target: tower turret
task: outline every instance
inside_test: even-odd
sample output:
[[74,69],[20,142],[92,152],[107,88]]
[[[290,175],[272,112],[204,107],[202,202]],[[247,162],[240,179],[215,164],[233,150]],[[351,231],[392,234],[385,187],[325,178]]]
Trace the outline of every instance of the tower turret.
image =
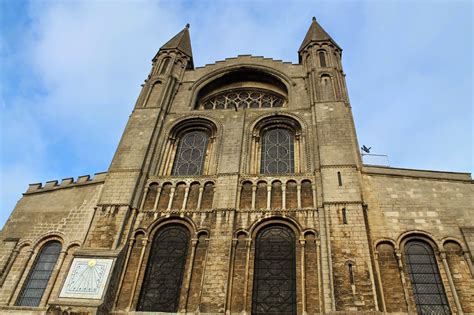
[[299,57],[299,62],[303,64],[307,72],[307,76],[314,84],[316,94],[312,98],[312,102],[319,101],[326,101],[347,100],[347,94],[341,62],[342,50],[338,44],[334,40],[322,27],[317,21],[314,16],[310,27],[298,51]]
[[185,28],[177,34],[161,47],[155,56],[152,61],[152,69],[144,85],[136,104],[136,108],[143,107],[161,107],[169,103],[168,95],[173,95],[167,93],[177,88],[177,84],[181,81],[185,71],[194,69],[190,36],[189,31],[190,24],[186,24]]
[[170,72],[169,65],[171,61],[178,62],[186,69],[194,69],[191,44],[189,30],[190,25],[186,24],[185,28],[177,34],[161,47],[158,52],[153,59],[153,64],[154,72],[159,72],[159,74],[165,74]]

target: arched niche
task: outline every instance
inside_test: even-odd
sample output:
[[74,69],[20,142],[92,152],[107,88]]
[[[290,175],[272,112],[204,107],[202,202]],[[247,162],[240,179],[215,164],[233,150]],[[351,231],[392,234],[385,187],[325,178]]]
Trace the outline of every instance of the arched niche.
[[246,67],[233,69],[213,78],[202,87],[198,91],[193,104],[194,109],[212,110],[223,109],[229,109],[234,110],[250,108],[274,108],[287,106],[288,100],[288,90],[287,86],[281,79],[267,71],[261,69]]

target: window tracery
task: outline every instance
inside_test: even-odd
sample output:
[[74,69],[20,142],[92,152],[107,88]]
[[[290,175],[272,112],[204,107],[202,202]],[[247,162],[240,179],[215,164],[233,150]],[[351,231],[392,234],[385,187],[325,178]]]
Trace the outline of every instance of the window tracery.
[[216,109],[225,109],[248,108],[263,108],[282,107],[285,103],[285,99],[279,95],[263,89],[234,89],[218,93],[205,98],[201,102],[199,108],[207,110]]
[[198,118],[186,120],[176,125],[171,131],[162,151],[160,166],[157,174],[167,176],[171,175],[178,176],[185,176],[208,175],[216,171],[217,167],[216,142],[216,138],[217,128],[214,123],[206,119]]
[[39,306],[40,303],[50,278],[59,256],[61,249],[61,244],[57,241],[52,241],[43,246],[38,255],[26,280],[17,300],[16,305],[21,306],[29,306],[34,307]]
[[184,135],[179,142],[174,163],[172,175],[185,176],[202,174],[203,164],[209,137],[204,131],[192,131],[184,134]]
[[250,152],[248,160],[248,172],[252,174],[293,174],[302,172],[303,165],[305,165],[305,160],[303,152],[305,146],[300,123],[291,117],[280,115],[265,118],[258,122],[253,129],[249,148]]
[[274,128],[264,132],[262,138],[261,166],[260,173],[265,174],[283,174],[294,173],[294,134],[289,130],[285,128]]

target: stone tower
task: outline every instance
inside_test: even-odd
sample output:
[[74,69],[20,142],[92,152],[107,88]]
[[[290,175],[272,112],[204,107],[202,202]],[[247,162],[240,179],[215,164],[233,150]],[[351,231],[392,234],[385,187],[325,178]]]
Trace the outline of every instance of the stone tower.
[[22,314],[139,314],[143,312],[222,314],[308,314],[350,312],[355,314],[412,312],[444,314],[474,312],[474,289],[472,253],[474,247],[473,184],[470,174],[404,169],[362,164],[341,61],[342,50],[314,18],[298,52],[299,62],[295,64],[244,54],[195,69],[188,25],[158,50],[108,171],[95,175],[31,185],[17,205],[1,234],[0,261],[0,308],[3,313]]

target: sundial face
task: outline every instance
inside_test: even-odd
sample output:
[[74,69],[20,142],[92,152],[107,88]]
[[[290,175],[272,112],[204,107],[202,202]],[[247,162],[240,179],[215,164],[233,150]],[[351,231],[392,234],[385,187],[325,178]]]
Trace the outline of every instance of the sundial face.
[[76,298],[97,299],[101,299],[110,271],[113,259],[78,258],[74,258],[74,259],[59,297]]

